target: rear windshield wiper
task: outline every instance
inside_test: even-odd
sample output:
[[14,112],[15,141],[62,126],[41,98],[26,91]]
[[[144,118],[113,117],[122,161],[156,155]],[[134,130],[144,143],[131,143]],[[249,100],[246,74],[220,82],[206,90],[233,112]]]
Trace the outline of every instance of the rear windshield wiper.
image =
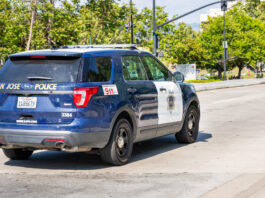
[[53,78],[47,77],[37,76],[33,76],[35,77],[27,77],[29,81],[33,81],[44,80],[53,80]]

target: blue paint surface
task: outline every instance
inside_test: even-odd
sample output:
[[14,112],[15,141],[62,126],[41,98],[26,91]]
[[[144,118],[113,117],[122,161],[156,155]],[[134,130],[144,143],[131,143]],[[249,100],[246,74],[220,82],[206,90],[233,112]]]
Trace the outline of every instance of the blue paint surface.
[[[125,55],[142,56],[153,56],[147,52],[143,52],[136,50],[98,50],[81,53],[73,52],[47,51],[41,52],[28,52],[9,56],[12,58],[26,56],[35,56],[39,55],[46,56],[70,56],[79,57],[82,59],[90,57],[103,57],[107,56],[112,58],[112,67],[110,80],[107,82],[81,82],[80,74],[76,83],[56,83],[56,90],[41,90],[48,92],[45,94],[38,94],[36,88],[36,84],[55,84],[52,82],[20,83],[20,90],[7,90],[5,85],[0,90],[0,129],[12,129],[35,130],[47,130],[60,132],[61,131],[67,131],[75,133],[106,132],[110,133],[119,114],[125,111],[130,115],[134,125],[135,137],[140,136],[140,129],[150,128],[156,129],[158,126],[158,117],[157,90],[152,80],[144,81],[125,81],[122,72],[122,67],[121,56]],[[73,93],[68,93],[64,94],[58,92],[73,91],[75,87],[99,87],[98,93],[91,98],[88,104],[85,108],[76,108],[73,102]],[[198,101],[196,94],[192,89],[190,85],[185,83],[180,83],[183,99],[184,114],[192,101]],[[37,107],[34,109],[29,109],[17,108],[17,103],[18,97],[37,97]],[[118,95],[105,95],[101,85],[117,85]],[[21,119],[21,116],[32,116],[32,119],[36,120],[38,124],[19,124],[15,121]],[[135,88],[136,92],[132,93],[128,93],[128,88]],[[61,113],[70,113],[71,117],[63,117]],[[82,64],[79,71],[82,72]],[[22,91],[28,91],[27,95]],[[49,92],[55,91],[51,95]]]

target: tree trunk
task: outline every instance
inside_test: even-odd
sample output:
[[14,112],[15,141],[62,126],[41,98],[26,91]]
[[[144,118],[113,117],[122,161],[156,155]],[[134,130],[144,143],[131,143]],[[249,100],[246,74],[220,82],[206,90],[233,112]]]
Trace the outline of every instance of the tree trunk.
[[51,20],[52,19],[48,18],[47,31],[47,39],[49,47],[53,46],[52,45],[50,34],[51,26]]
[[33,26],[35,21],[36,10],[37,0],[33,0],[31,0],[31,5],[32,7],[32,2],[34,1],[34,7],[32,9],[31,19],[30,26],[29,35],[27,43],[26,50],[29,50],[30,48],[31,41],[32,37]]
[[[46,29],[47,33],[47,38],[48,46],[51,47],[56,46],[56,44],[52,39],[50,35],[50,30],[51,32],[52,26],[53,21],[49,16]],[[52,3],[53,9],[51,12],[54,14],[55,2],[55,1],[56,0],[50,0],[51,5]]]
[[243,67],[242,66],[238,66],[238,70],[239,68],[237,78],[240,79],[241,79],[241,74]]
[[218,79],[222,79],[222,70],[220,69],[218,69]]

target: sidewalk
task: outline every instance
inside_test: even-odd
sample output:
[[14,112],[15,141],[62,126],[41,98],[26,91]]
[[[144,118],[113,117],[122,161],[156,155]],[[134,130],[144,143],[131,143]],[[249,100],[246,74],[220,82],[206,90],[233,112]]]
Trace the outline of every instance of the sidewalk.
[[261,79],[246,79],[230,80],[217,82],[207,83],[192,83],[197,91],[202,91],[218,89],[226,88],[239,87],[252,85],[265,84],[265,78]]

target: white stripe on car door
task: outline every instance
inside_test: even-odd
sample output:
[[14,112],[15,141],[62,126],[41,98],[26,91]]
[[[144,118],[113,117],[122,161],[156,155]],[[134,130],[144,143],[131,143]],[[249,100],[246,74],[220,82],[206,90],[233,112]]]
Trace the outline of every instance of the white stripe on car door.
[[169,81],[154,81],[154,83],[156,87],[158,95],[158,124],[163,124],[181,121],[182,120],[183,110],[182,92],[180,87],[179,84]]

